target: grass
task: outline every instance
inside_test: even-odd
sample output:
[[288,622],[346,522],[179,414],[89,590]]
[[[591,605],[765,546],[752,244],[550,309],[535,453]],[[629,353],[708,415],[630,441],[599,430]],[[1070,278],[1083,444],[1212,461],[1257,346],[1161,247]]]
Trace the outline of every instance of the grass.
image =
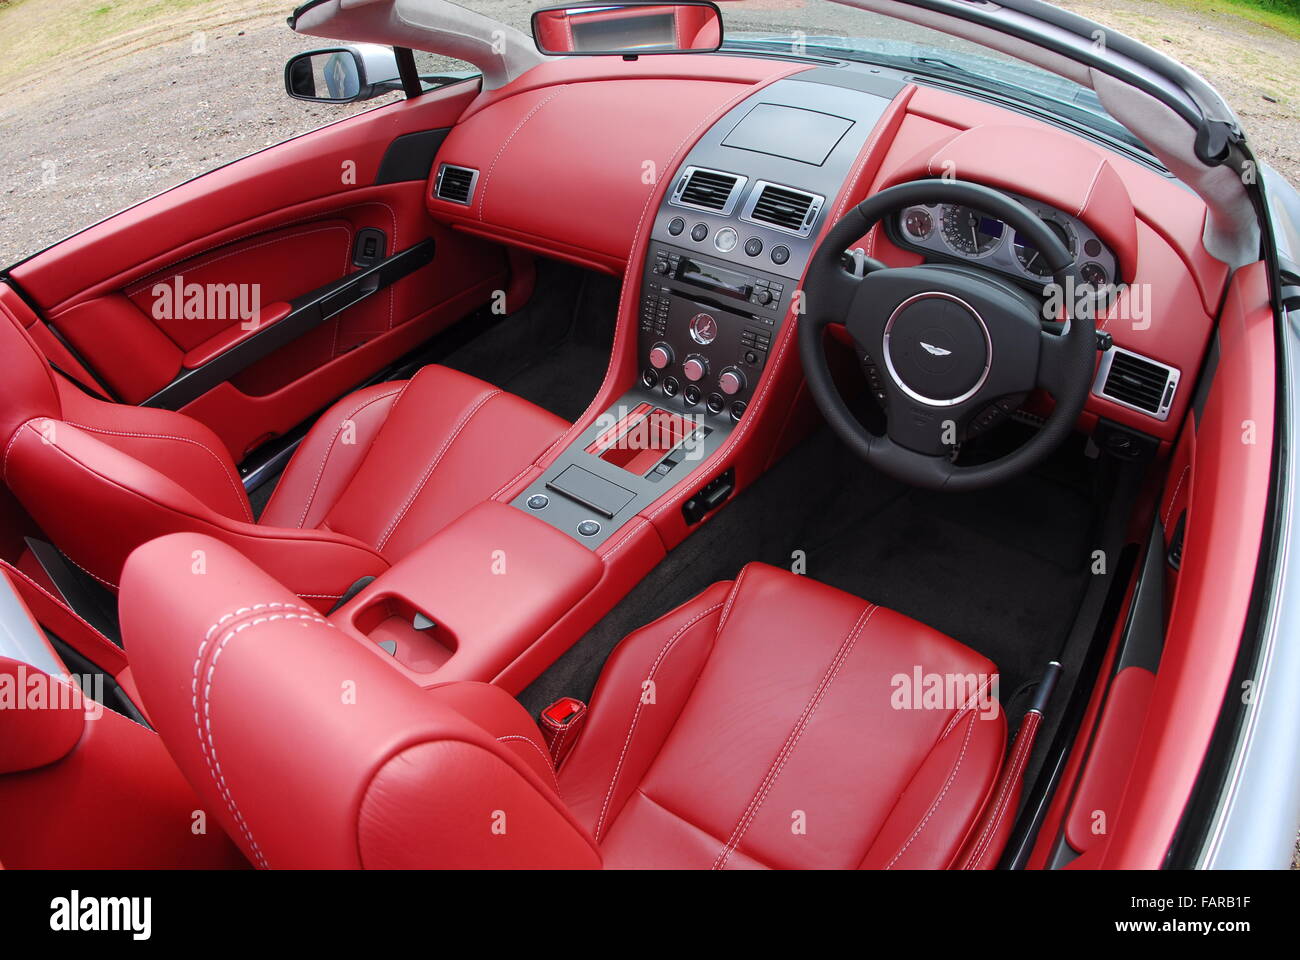
[[54,70],[76,77],[77,64],[71,55],[114,40],[132,31],[165,23],[188,11],[215,4],[213,0],[0,0],[0,79]]
[[1236,16],[1276,30],[1293,38],[1300,39],[1300,0],[1161,0],[1171,6],[1198,9],[1221,14]]

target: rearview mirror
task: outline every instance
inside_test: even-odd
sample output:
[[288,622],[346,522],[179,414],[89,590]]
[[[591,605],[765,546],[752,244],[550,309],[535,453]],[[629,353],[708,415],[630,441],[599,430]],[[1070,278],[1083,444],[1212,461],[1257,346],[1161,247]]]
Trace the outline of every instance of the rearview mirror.
[[721,11],[714,3],[703,0],[689,0],[681,3],[590,3],[547,8],[535,11],[532,18],[533,37],[540,52],[550,55],[621,55],[626,57],[653,54],[717,51],[722,41]]
[[285,67],[286,92],[293,98],[318,102],[348,103],[366,100],[402,88],[396,57],[391,47],[374,44],[357,44],[300,53],[290,58]]

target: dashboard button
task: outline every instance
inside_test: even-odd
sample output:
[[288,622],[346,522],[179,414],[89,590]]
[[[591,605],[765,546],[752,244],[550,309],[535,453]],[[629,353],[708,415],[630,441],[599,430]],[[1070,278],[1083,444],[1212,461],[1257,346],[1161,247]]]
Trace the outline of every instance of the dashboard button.
[[680,383],[675,377],[669,376],[664,379],[661,388],[663,393],[669,397],[675,397],[680,390]]
[[657,371],[651,368],[647,368],[641,372],[641,381],[644,386],[648,388],[654,387],[658,382],[658,375]]
[[577,531],[581,536],[588,537],[597,535],[600,531],[601,527],[598,521],[592,520],[584,520],[578,524]]
[[722,253],[729,253],[734,250],[738,243],[738,236],[735,230],[730,227],[725,227],[718,231],[714,238],[714,245],[717,250]]
[[735,421],[739,421],[741,418],[746,408],[745,402],[741,401],[737,401],[732,403],[730,411],[731,418]]
[[692,355],[685,360],[682,367],[683,373],[688,380],[696,382],[704,378],[708,371],[707,361],[702,356],[696,355]]
[[689,406],[694,406],[698,404],[702,397],[702,391],[698,385],[692,383],[687,385],[683,392],[683,396],[685,403]]
[[744,249],[746,254],[751,257],[755,257],[762,253],[763,247],[763,243],[760,238],[754,237],[747,240]]
[[539,494],[531,495],[526,502],[528,507],[535,510],[540,510],[547,506],[549,502],[549,498],[544,494]]
[[765,306],[771,304],[774,298],[770,289],[764,289],[755,290],[755,294],[759,304]]
[[785,263],[789,260],[790,252],[786,246],[782,245],[778,245],[771,249],[770,257],[773,263],[780,265]]
[[710,412],[716,414],[721,413],[725,408],[726,402],[723,396],[716,393],[712,393],[707,397],[706,406]]
[[707,225],[703,223],[698,223],[692,227],[691,238],[698,242],[704,241],[709,236],[709,229]]
[[680,217],[674,217],[669,223],[667,229],[670,235],[677,236],[681,234],[685,228],[685,221]]

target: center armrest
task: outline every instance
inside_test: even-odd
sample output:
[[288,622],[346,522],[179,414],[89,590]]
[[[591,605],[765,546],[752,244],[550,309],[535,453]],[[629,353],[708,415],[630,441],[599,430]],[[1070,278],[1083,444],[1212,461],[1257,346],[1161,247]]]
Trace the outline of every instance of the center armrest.
[[388,652],[396,666],[422,685],[458,680],[492,681],[595,587],[604,567],[593,552],[542,521],[500,502],[490,501],[475,506],[377,578],[334,616]]

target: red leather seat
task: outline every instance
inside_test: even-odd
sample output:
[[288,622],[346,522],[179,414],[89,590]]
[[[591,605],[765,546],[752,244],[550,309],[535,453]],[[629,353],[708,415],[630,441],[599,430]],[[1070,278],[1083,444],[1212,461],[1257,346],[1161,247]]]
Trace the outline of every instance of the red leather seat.
[[[756,563],[627,638],[607,663],[577,744],[556,773],[535,723],[511,697],[491,685],[461,682],[420,689],[390,667],[376,645],[308,609],[232,550],[203,537],[172,536],[144,545],[127,561],[122,598],[124,636],[149,714],[183,772],[252,862],[263,867],[951,867],[1004,842],[981,822],[999,771],[1007,733],[1002,712],[986,702],[996,667],[981,656],[916,621],[802,577]],[[900,700],[899,688],[928,674],[968,680],[960,703]],[[207,576],[186,579],[185,560],[197,547],[210,553]]]
[[5,376],[0,378],[0,469],[5,481],[46,535],[76,564],[113,589],[129,551],[153,537],[181,531],[202,532],[233,545],[317,608],[327,609],[361,576],[376,575],[471,506],[491,497],[524,470],[569,427],[565,421],[476,379],[440,366],[423,367],[410,381],[380,383],[349,395],[322,415],[292,458],[261,520],[257,523],[229,452],[210,429],[182,413],[104,402],[88,395],[54,371],[16,319],[0,313],[0,348]]

